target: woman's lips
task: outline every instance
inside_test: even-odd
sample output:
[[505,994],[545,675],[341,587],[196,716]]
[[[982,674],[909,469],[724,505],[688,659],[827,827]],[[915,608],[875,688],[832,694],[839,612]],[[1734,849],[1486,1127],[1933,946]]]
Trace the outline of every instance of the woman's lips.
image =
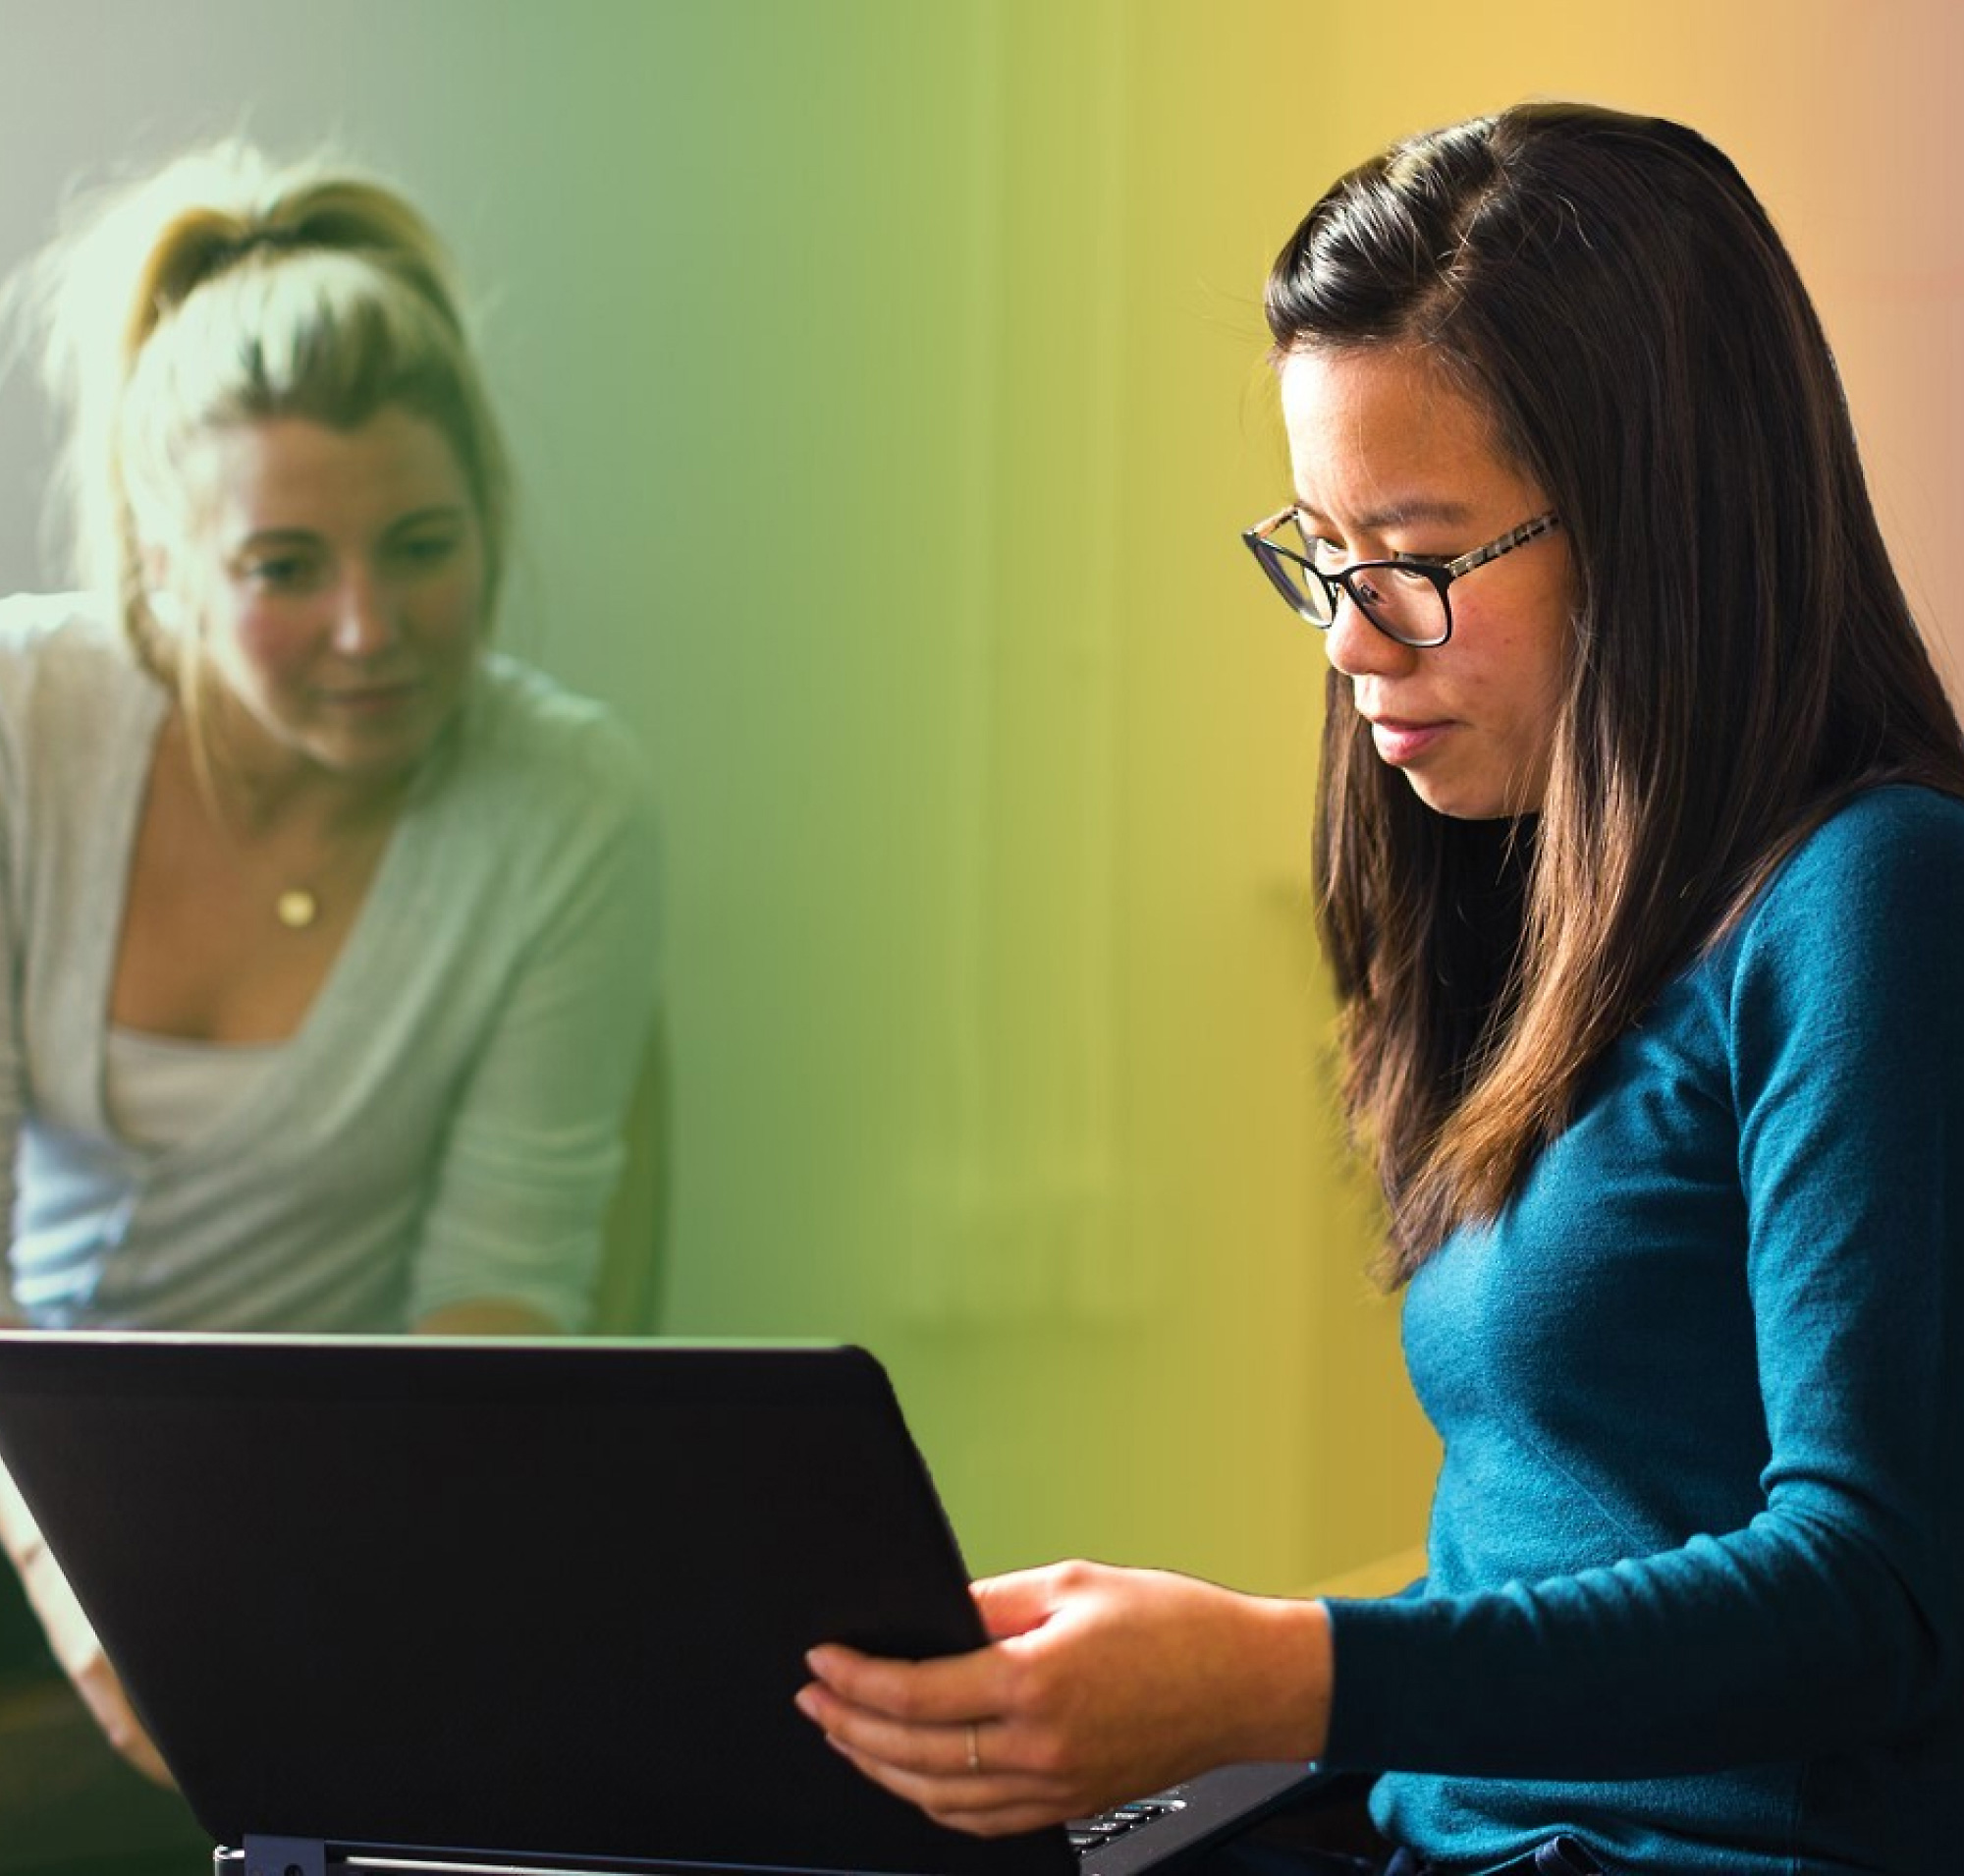
[[319,694],[329,707],[358,716],[385,714],[411,701],[421,690],[420,680],[408,680],[384,685],[355,686],[325,690]]
[[1416,761],[1444,738],[1452,726],[1449,721],[1416,722],[1388,718],[1371,719],[1373,743],[1379,755],[1389,766],[1401,767]]

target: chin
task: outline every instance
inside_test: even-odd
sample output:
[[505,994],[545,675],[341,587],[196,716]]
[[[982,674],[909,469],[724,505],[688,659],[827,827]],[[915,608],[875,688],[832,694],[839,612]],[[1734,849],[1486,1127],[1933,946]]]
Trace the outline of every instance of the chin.
[[1406,779],[1416,797],[1427,807],[1446,818],[1469,821],[1508,820],[1537,811],[1540,802],[1519,799],[1509,791],[1490,788],[1483,789],[1430,782],[1417,774],[1407,772]]
[[340,751],[338,757],[325,763],[351,781],[388,782],[400,780],[413,773],[431,752],[434,738],[384,749],[372,748]]
[[353,780],[398,778],[415,768],[434,750],[451,719],[451,712],[418,711],[413,719],[365,726],[330,725],[313,739],[312,757],[322,766]]

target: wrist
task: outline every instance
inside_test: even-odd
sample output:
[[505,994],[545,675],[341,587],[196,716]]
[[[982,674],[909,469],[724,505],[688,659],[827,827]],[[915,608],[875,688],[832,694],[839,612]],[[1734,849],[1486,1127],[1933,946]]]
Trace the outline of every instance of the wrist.
[[1261,1678],[1246,1708],[1247,1738],[1238,1756],[1250,1759],[1307,1762],[1322,1757],[1327,1745],[1334,1678],[1334,1648],[1328,1611],[1320,1600],[1269,1597],[1254,1599],[1256,1658]]

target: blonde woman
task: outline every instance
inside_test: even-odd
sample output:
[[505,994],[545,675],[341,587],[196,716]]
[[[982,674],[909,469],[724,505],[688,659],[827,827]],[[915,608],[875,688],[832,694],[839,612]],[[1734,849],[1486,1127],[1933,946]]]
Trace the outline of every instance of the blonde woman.
[[[488,646],[509,542],[507,466],[441,252],[418,214],[387,188],[316,167],[280,171],[236,145],[183,162],[110,205],[40,269],[54,379],[73,419],[68,469],[87,591],[0,603],[0,1189],[13,1223],[0,1314],[27,1327],[503,1333],[580,1327],[653,993],[654,837],[640,762],[607,716]],[[7,1529],[66,1665],[128,1755],[162,1776],[17,1506]]]

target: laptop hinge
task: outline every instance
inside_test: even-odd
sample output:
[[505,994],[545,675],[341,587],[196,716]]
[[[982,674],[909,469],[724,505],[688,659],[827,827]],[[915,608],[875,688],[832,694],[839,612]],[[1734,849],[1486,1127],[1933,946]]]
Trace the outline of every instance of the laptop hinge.
[[244,1839],[245,1876],[328,1876],[327,1846],[323,1840],[271,1836],[247,1832]]

